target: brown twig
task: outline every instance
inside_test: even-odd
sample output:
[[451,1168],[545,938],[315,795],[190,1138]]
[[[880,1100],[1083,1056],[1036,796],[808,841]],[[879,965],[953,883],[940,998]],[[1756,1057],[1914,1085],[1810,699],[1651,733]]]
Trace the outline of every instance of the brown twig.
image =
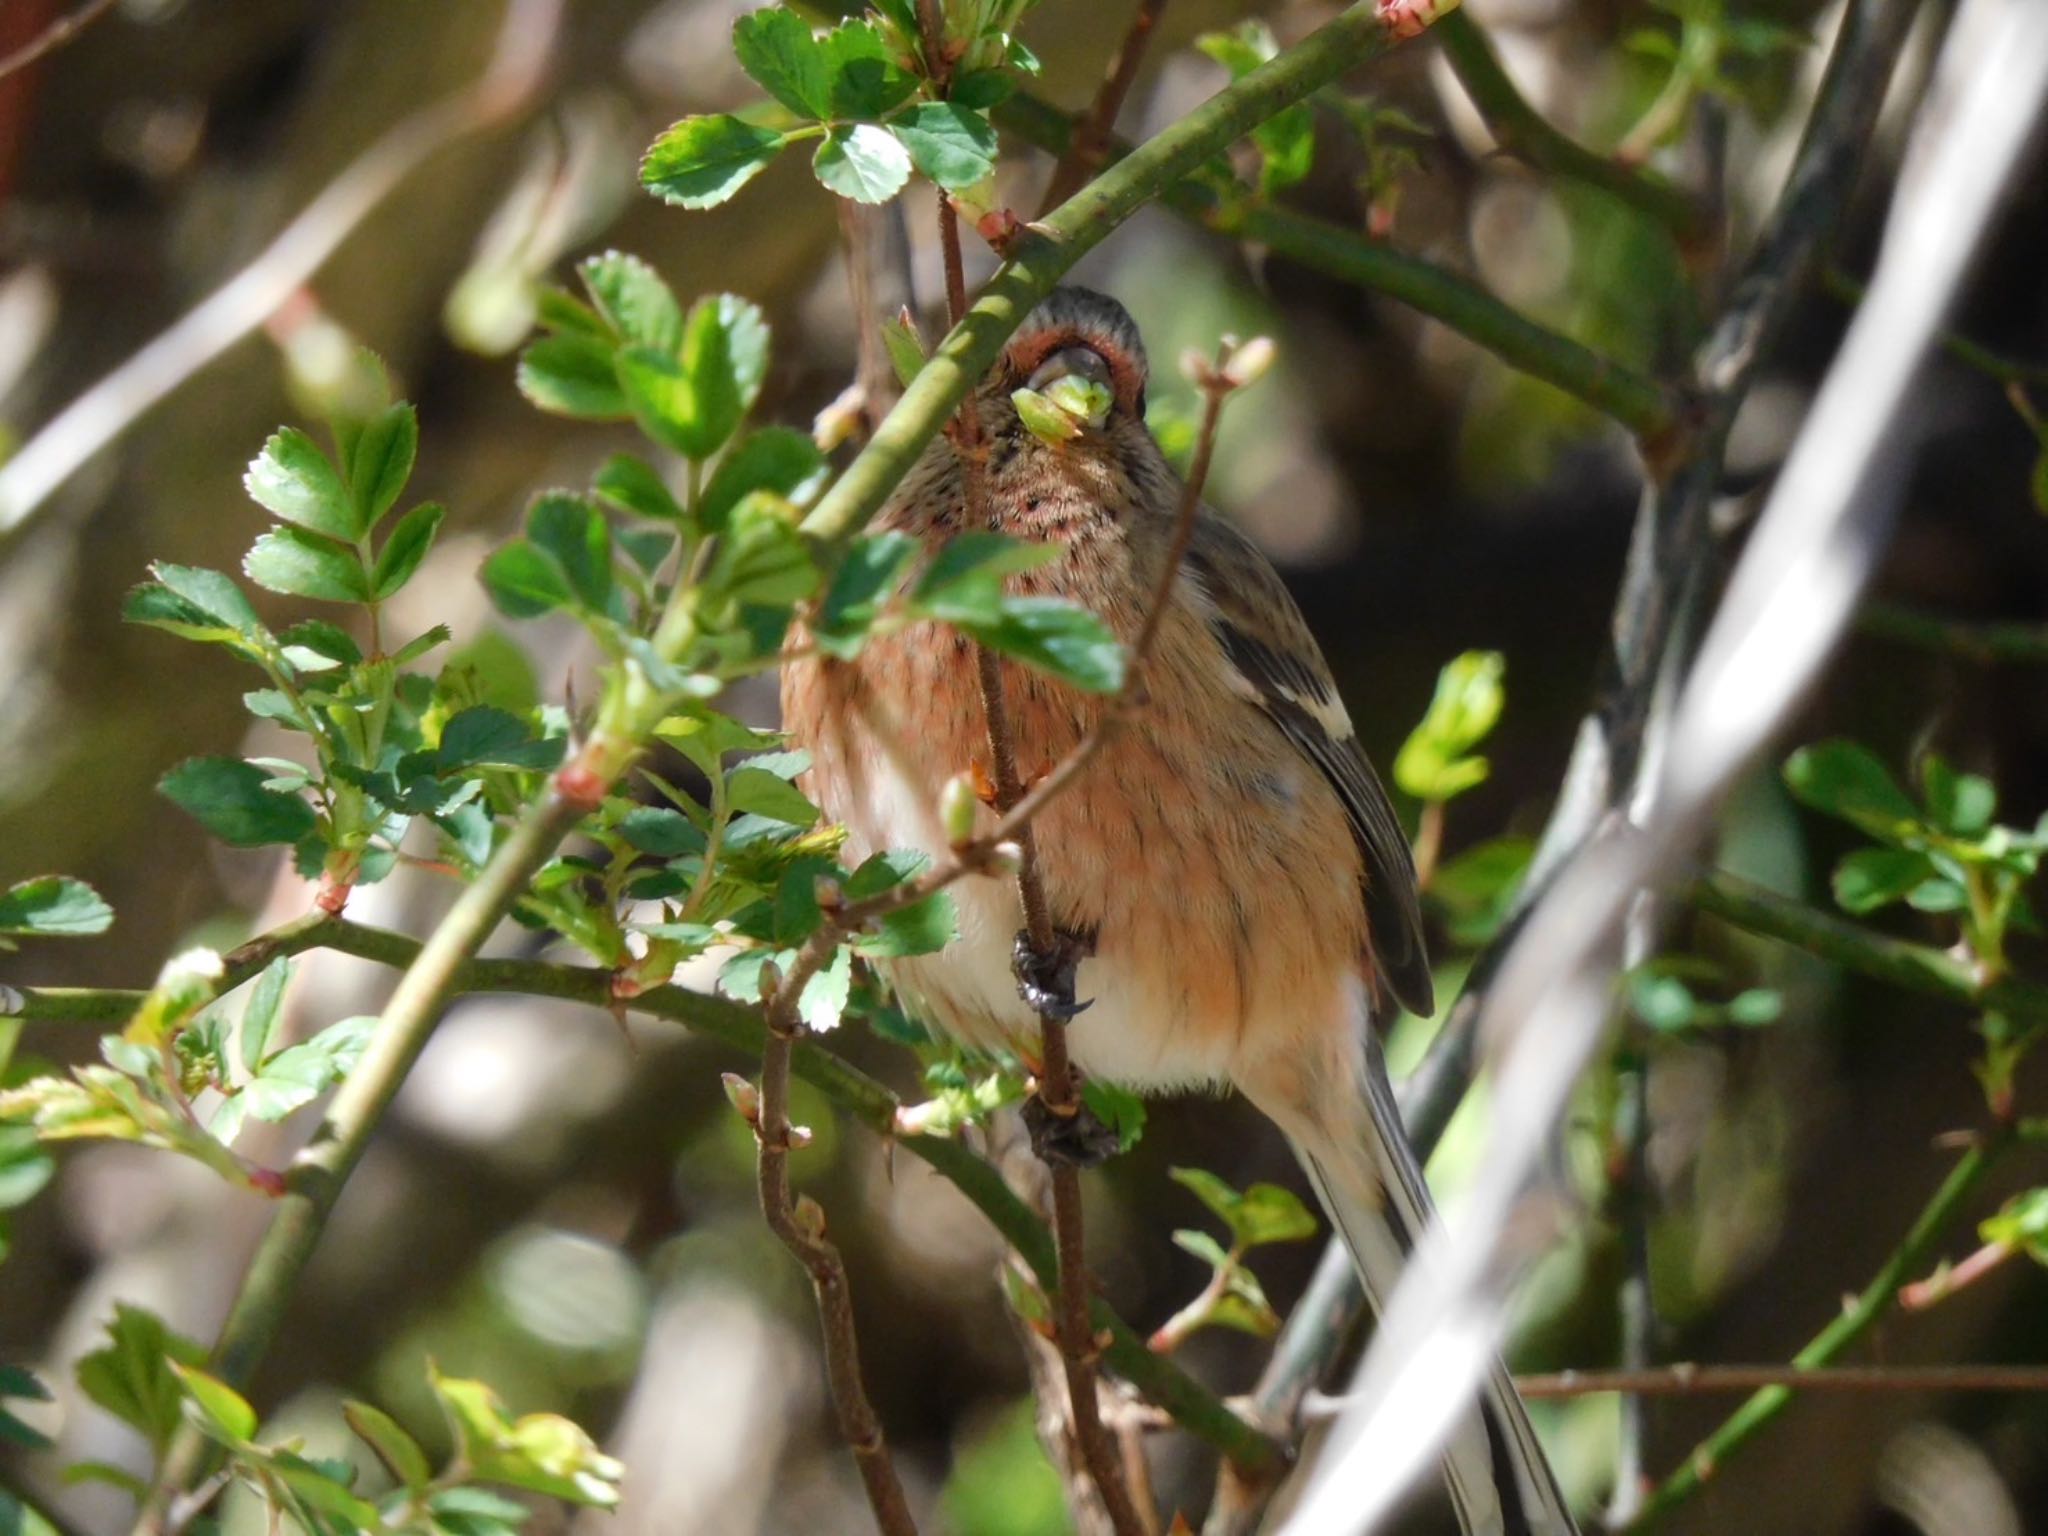
[[1087,114],[1078,123],[1067,150],[1057,164],[1042,201],[1041,215],[1062,203],[1097,171],[1105,161],[1117,117],[1133,83],[1165,0],[1138,0],[1138,5],[1112,59],[1103,82]]
[[855,906],[821,924],[775,987],[765,1012],[766,1034],[757,1100],[739,1107],[753,1124],[759,1149],[757,1175],[760,1204],[768,1226],[810,1274],[820,1316],[828,1384],[840,1432],[853,1453],[878,1530],[889,1536],[915,1536],[916,1528],[881,1425],[864,1387],[849,1285],[842,1257],[826,1234],[823,1211],[814,1200],[793,1198],[788,1167],[790,1149],[799,1139],[788,1118],[792,1055],[802,1027],[798,1009],[802,992],[859,917]]
[[29,66],[69,42],[113,7],[115,0],[88,0],[77,9],[54,20],[26,44],[0,60],[0,79],[4,79]]

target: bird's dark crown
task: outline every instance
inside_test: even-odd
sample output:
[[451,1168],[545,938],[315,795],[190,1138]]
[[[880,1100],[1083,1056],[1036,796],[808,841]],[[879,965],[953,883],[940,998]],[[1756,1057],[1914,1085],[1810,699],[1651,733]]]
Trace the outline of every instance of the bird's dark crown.
[[1136,324],[1121,304],[1100,292],[1077,285],[1057,288],[1022,322],[1006,348],[1004,371],[1009,389],[1025,385],[1048,357],[1072,347],[1082,347],[1098,355],[1106,365],[1119,410],[1143,421],[1148,368],[1144,345]]

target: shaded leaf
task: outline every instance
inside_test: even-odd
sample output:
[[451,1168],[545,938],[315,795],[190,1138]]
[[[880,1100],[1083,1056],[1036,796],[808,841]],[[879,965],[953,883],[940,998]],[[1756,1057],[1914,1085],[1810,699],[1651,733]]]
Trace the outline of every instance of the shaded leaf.
[[315,812],[302,798],[265,787],[271,774],[254,764],[223,756],[190,759],[172,768],[159,782],[159,791],[201,822],[215,837],[234,846],[247,847],[296,842],[315,828]]
[[516,374],[519,389],[535,405],[545,411],[577,419],[609,421],[630,418],[632,409],[615,371],[612,348],[603,341],[580,335],[548,336],[529,345],[521,355]]
[[414,507],[399,520],[377,556],[371,579],[371,593],[376,600],[383,601],[393,596],[407,584],[431,547],[446,510],[441,504],[429,502]]
[[817,151],[812,165],[818,180],[830,190],[853,201],[870,204],[886,202],[906,184],[913,164],[907,149],[888,130],[868,123],[832,128]]
[[113,922],[114,912],[90,885],[71,877],[49,875],[21,881],[0,893],[0,934],[40,937],[77,937],[103,933]]
[[668,202],[692,209],[712,208],[728,199],[776,158],[787,139],[781,132],[757,126],[728,114],[684,118],[657,137],[640,165],[640,182],[650,192]]

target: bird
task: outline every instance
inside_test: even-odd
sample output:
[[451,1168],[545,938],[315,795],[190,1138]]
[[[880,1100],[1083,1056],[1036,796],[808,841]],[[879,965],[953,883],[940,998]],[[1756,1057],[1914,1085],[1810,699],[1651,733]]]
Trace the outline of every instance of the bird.
[[[1146,1094],[1232,1086],[1275,1123],[1291,1144],[1378,1311],[1433,1213],[1420,1167],[1405,1141],[1374,1025],[1400,1006],[1429,1015],[1434,992],[1411,849],[1306,622],[1271,563],[1243,533],[1201,507],[1143,663],[1141,708],[1033,822],[1035,854],[1054,923],[1081,958],[1072,980],[1081,1010],[1066,1027],[1072,1061],[1084,1074]],[[1012,591],[1079,603],[1128,646],[1142,629],[1171,549],[1184,485],[1146,425],[1147,356],[1139,329],[1118,301],[1084,287],[1058,287],[1023,320],[970,398],[979,483],[972,499],[959,445],[935,436],[870,525],[920,540],[928,556],[976,528],[1058,547],[1057,559],[1009,577]],[[955,774],[987,771],[989,746],[973,642],[949,626],[920,622],[873,636],[853,659],[799,652],[782,670],[783,727],[810,755],[805,790],[844,829],[850,860],[902,847],[946,857],[941,795]],[[955,885],[958,936],[938,952],[882,962],[887,979],[911,1013],[969,1046],[1036,1061],[1041,1019],[1020,993],[1012,953],[1024,921],[1014,880],[972,879]],[[1510,1379],[1497,1361],[1477,1406],[1444,1453],[1445,1484],[1461,1528],[1478,1536],[1556,1536],[1575,1527]],[[1000,681],[1020,766],[1040,774],[1075,750],[1111,702],[1023,665],[1004,661]],[[1101,406],[1069,441],[1045,441],[1024,422],[1012,395],[1081,379]]]

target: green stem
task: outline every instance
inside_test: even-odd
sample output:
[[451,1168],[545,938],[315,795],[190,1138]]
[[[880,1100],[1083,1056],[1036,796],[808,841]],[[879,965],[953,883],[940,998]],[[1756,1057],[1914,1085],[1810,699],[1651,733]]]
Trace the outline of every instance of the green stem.
[[1875,602],[1866,605],[1858,617],[1858,627],[1866,634],[1938,653],[1951,654],[1975,662],[2048,663],[2048,625],[2019,621],[1975,622],[1943,619],[1889,603]]
[[[1944,1232],[2011,1140],[1999,1132],[1977,1143],[1958,1161],[1871,1282],[1855,1301],[1793,1357],[1792,1366],[1803,1369],[1832,1364],[1886,1313],[1901,1286],[1928,1263]],[[1680,1468],[1649,1494],[1635,1518],[1623,1530],[1640,1530],[1695,1493],[1722,1465],[1783,1411],[1794,1395],[1792,1386],[1776,1385],[1759,1390],[1692,1451]]]
[[1541,170],[1595,187],[1635,207],[1667,229],[1682,246],[1698,241],[1707,233],[1701,208],[1681,190],[1662,179],[1595,152],[1561,132],[1533,108],[1506,73],[1481,29],[1463,10],[1445,16],[1434,29],[1448,62],[1502,148]]
[[[1050,1230],[990,1164],[956,1140],[930,1135],[898,1136],[895,1119],[902,1103],[887,1087],[812,1041],[797,1040],[791,1069],[865,1127],[924,1161],[962,1192],[1029,1265],[1047,1291],[1057,1288],[1058,1264]],[[1252,1476],[1270,1475],[1285,1465],[1280,1447],[1172,1361],[1152,1352],[1134,1329],[1098,1298],[1093,1303],[1094,1326],[1112,1336],[1104,1359],[1145,1397]],[[324,949],[396,968],[413,965],[423,946],[409,935],[323,916],[289,923],[227,955],[223,990],[253,977],[275,956]],[[467,959],[452,973],[450,994],[511,993],[553,998],[608,1010],[613,1006],[610,974],[600,968],[531,960]],[[758,1009],[666,984],[631,998],[630,1009],[686,1027],[748,1058],[760,1057],[767,1035]],[[6,1003],[8,1014],[31,1023],[117,1024],[130,1016],[145,994],[129,989],[20,988]]]
[[1274,114],[1386,49],[1392,40],[1378,15],[1376,0],[1360,0],[1305,40],[1248,73],[1123,158],[1043,219],[1024,228],[1012,253],[991,279],[970,311],[944,338],[854,463],[836,481],[802,524],[828,565],[866,523],[950,415],[994,363],[1012,332],[1079,259],[1146,203]]
[[1980,969],[1949,951],[1890,938],[1723,872],[1711,872],[1695,880],[1690,893],[1694,906],[1743,930],[1782,941],[1855,972],[1915,992],[1947,999],[1972,1008],[1994,1010],[2022,1020],[2048,1020],[2048,986],[2012,976],[1991,980]]

